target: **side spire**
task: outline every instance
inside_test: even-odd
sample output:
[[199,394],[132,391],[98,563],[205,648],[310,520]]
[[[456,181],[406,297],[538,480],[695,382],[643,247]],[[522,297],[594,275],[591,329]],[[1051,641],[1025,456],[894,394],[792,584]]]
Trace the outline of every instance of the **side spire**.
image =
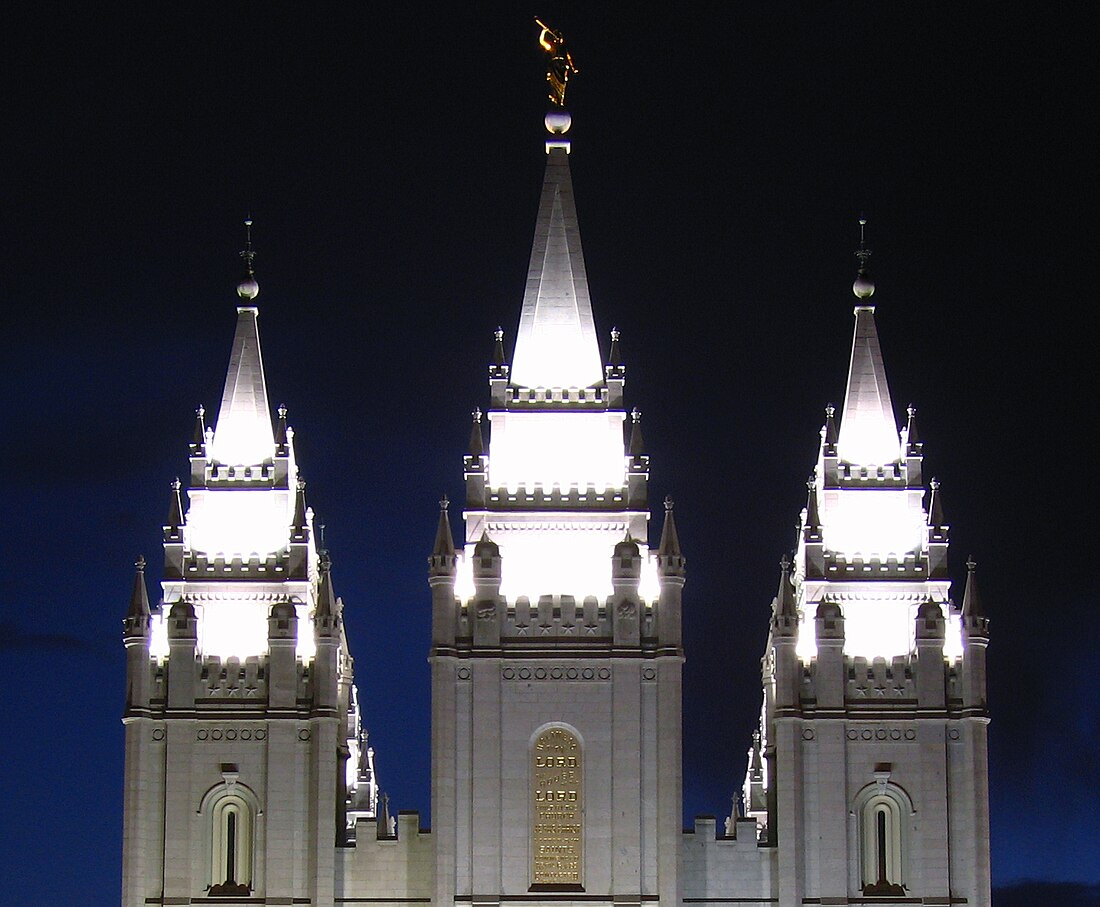
[[455,555],[455,548],[448,515],[449,501],[445,494],[440,501],[440,512],[435,541],[432,552],[432,559],[453,559]]
[[135,565],[135,574],[132,592],[127,617],[131,621],[141,622],[149,618],[151,612],[144,572],[146,564],[144,556],[138,556]]
[[[240,305],[230,361],[214,435],[212,457],[219,461],[231,464],[256,464],[274,455],[274,441],[258,331],[258,309],[251,305]],[[242,252],[249,269],[249,279],[252,279],[251,223],[251,219],[245,221],[249,232],[246,251]],[[248,295],[242,288],[252,292],[247,280],[237,288],[243,302],[251,301],[258,292]]]
[[897,460],[900,455],[900,443],[874,317],[875,307],[868,301],[875,288],[867,275],[867,262],[871,253],[864,246],[863,231],[866,221],[861,219],[861,248],[855,253],[860,262],[860,269],[853,290],[859,301],[855,309],[855,326],[847,387],[839,432],[838,454],[841,459],[852,463],[882,465]]
[[983,619],[987,617],[978,589],[976,577],[976,563],[972,557],[968,557],[966,565],[968,571],[961,612],[964,618],[970,618]]
[[[569,127],[572,118],[560,106],[547,115],[545,124],[555,140],[547,142],[547,162],[511,374],[515,384],[528,387],[589,387],[601,382],[604,376],[592,311],[568,160],[569,143],[560,137]],[[547,48],[552,55],[551,72],[558,59],[553,49]]]

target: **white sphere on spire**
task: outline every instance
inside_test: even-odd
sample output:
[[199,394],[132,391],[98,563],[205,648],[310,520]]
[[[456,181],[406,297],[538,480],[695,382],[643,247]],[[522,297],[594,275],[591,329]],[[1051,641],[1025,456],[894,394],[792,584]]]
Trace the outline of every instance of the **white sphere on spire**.
[[544,118],[544,123],[548,132],[555,135],[561,135],[565,133],[570,129],[572,120],[571,114],[564,110],[555,109],[549,111]]
[[240,298],[247,300],[253,300],[258,296],[259,290],[258,282],[251,275],[237,286],[237,292]]
[[865,272],[861,270],[858,275],[852,286],[852,290],[855,296],[860,299],[868,299],[875,293],[875,286],[873,282]]

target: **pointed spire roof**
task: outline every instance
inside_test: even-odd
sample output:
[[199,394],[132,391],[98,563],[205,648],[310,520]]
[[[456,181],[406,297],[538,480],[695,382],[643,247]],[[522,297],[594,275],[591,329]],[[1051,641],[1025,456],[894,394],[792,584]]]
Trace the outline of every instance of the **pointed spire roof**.
[[859,301],[855,309],[856,319],[847,387],[838,439],[838,455],[842,460],[861,465],[882,465],[895,461],[901,456],[899,436],[886,377],[874,316],[875,308],[869,301],[875,289],[868,275],[868,263],[871,253],[865,245],[866,218],[860,218],[860,248],[855,254],[860,264],[853,291]]
[[472,418],[472,425],[468,451],[470,456],[475,457],[481,457],[484,453],[484,446],[481,425],[483,415],[480,408],[476,408],[471,414]]
[[659,557],[669,557],[680,558],[682,555],[673,513],[673,500],[669,495],[665,500],[665,517],[662,529],[662,533],[658,551]]
[[219,461],[234,464],[256,464],[274,455],[274,441],[258,332],[258,309],[253,306],[237,306],[238,318],[222,400],[214,435],[212,456]]
[[928,525],[932,527],[942,527],[946,526],[945,516],[943,511],[942,494],[940,490],[940,482],[935,478],[930,480],[931,497],[928,518]]
[[127,614],[128,618],[142,620],[150,617],[151,612],[144,572],[146,563],[144,556],[139,556],[135,563],[135,575],[130,602]]
[[966,566],[968,571],[962,606],[962,617],[967,618],[987,618],[979,592],[976,577],[976,564],[972,556],[968,558]]
[[873,306],[862,304],[855,308],[855,326],[847,387],[839,431],[838,454],[840,458],[851,463],[883,465],[899,458],[900,443],[875,322]]
[[791,561],[785,553],[780,561],[781,575],[774,606],[776,618],[788,618],[797,622],[798,614],[794,586],[790,578]]
[[333,618],[338,616],[339,610],[334,593],[331,575],[331,559],[327,551],[322,551],[320,555],[319,564],[320,573],[315,614],[315,619]]
[[440,501],[440,512],[435,541],[432,553],[433,557],[455,557],[455,548],[448,515],[449,501],[445,495]]
[[550,145],[511,374],[514,384],[530,387],[587,387],[603,381],[603,370],[593,317],[565,143],[555,142]]
[[631,423],[631,431],[629,445],[629,454],[634,457],[643,456],[645,451],[641,425],[641,413],[636,406],[630,413]]

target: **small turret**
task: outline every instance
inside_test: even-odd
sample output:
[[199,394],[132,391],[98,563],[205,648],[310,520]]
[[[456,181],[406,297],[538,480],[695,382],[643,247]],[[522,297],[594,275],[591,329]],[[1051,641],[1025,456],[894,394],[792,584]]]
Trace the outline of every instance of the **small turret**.
[[151,669],[149,647],[151,635],[151,613],[144,573],[146,560],[140,555],[135,562],[135,575],[127,614],[123,622],[123,637],[126,650],[127,676],[126,717],[149,708],[151,689]]
[[168,616],[167,627],[169,647],[167,705],[169,710],[180,709],[193,709],[195,700],[197,673],[196,653],[197,639],[197,618],[194,606],[189,600],[181,598],[172,605]]
[[673,498],[665,496],[665,515],[660,542],[657,553],[658,579],[660,588],[656,618],[656,630],[661,644],[679,648],[682,641],[682,591],[686,581],[686,560],[682,553],[673,511]]
[[815,687],[818,709],[842,709],[844,705],[845,672],[843,651],[845,639],[845,621],[841,607],[834,601],[824,598],[818,605],[815,617],[815,627],[817,651],[815,673]]
[[962,619],[964,657],[963,662],[963,691],[964,707],[983,717],[986,713],[986,652],[989,641],[989,620],[979,592],[976,576],[976,563],[972,557],[967,557],[967,579],[963,596]]
[[641,457],[644,453],[644,444],[642,436],[641,421],[641,413],[636,406],[630,413],[631,421],[631,430],[629,444],[629,452],[632,457]]
[[613,327],[610,333],[611,339],[610,351],[604,370],[605,384],[608,390],[608,405],[612,407],[618,407],[622,405],[626,369],[621,357],[620,346],[620,331]]
[[177,476],[171,484],[171,489],[169,510],[166,522],[164,526],[164,538],[165,542],[181,540],[181,530],[184,521],[181,494],[181,482]]
[[339,627],[340,617],[338,602],[334,593],[331,575],[331,559],[327,551],[321,551],[319,561],[319,575],[317,600],[314,617],[315,631],[320,635],[334,635]]
[[205,456],[206,431],[205,420],[205,409],[203,405],[199,405],[196,410],[196,413],[193,436],[190,446],[190,452],[191,456]]
[[822,540],[817,491],[816,477],[812,474],[807,481],[808,492],[806,510],[806,518],[804,528],[804,540],[808,542],[818,542]]
[[504,348],[504,331],[499,325],[494,332],[494,351],[492,361],[488,369],[491,401],[494,407],[498,407],[504,404],[510,376],[510,367],[506,360]]
[[440,510],[435,539],[432,551],[428,558],[429,570],[429,581],[432,597],[432,621],[433,645],[438,646],[454,645],[457,615],[455,589],[457,558],[448,515],[449,502],[445,494],[439,503]]
[[504,601],[500,594],[501,572],[502,565],[499,546],[484,532],[472,550],[472,569],[474,588],[473,614],[474,618],[473,633],[475,645],[500,645],[500,623]]
[[946,624],[941,606],[930,598],[917,609],[915,634],[917,654],[916,665],[916,683],[918,707],[922,709],[943,709],[946,703],[945,668],[943,653],[946,631]]
[[472,425],[468,451],[470,458],[480,458],[484,453],[484,446],[481,426],[482,418],[482,413],[480,408],[475,408],[471,414],[472,418]]
[[278,407],[277,414],[277,422],[275,431],[276,457],[285,457],[289,455],[289,444],[287,415],[288,411],[286,405],[282,404]]
[[799,617],[794,586],[790,578],[791,560],[785,553],[780,561],[781,575],[776,596],[773,601],[773,633],[784,636],[797,636]]
[[296,607],[288,600],[274,602],[271,608],[268,619],[268,700],[271,709],[292,709],[297,701],[297,682],[296,648],[298,639],[298,621]]
[[146,564],[144,556],[139,555],[135,562],[135,575],[127,615],[124,622],[124,634],[127,638],[133,636],[147,637],[151,613],[144,573]]

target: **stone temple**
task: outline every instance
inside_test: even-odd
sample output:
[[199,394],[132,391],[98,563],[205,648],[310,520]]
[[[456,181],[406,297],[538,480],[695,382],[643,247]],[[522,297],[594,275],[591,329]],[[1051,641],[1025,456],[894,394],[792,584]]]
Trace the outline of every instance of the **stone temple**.
[[271,411],[262,362],[254,278],[243,282],[223,397],[217,414],[196,413],[187,486],[174,485],[163,536],[165,563],[158,596],[151,600],[140,560],[124,627],[126,657],[123,905],[351,905],[456,907],[925,904],[990,905],[985,675],[988,627],[971,565],[958,603],[947,573],[948,534],[937,485],[922,476],[922,445],[912,407],[899,428],[886,377],[867,270],[858,275],[850,371],[842,408],[827,408],[794,558],[783,561],[762,662],[762,690],[734,691],[761,701],[759,728],[748,741],[745,776],[728,779],[736,806],[728,819],[682,827],[682,627],[687,572],[670,501],[659,504],[660,531],[649,537],[648,461],[637,416],[627,408],[617,334],[602,348],[595,330],[571,180],[567,116],[548,121],[546,169],[514,352],[498,330],[484,413],[475,411],[465,470],[464,530],[456,541],[445,500],[428,560],[432,710],[431,830],[380,796],[329,557],[317,535],[285,410]]

